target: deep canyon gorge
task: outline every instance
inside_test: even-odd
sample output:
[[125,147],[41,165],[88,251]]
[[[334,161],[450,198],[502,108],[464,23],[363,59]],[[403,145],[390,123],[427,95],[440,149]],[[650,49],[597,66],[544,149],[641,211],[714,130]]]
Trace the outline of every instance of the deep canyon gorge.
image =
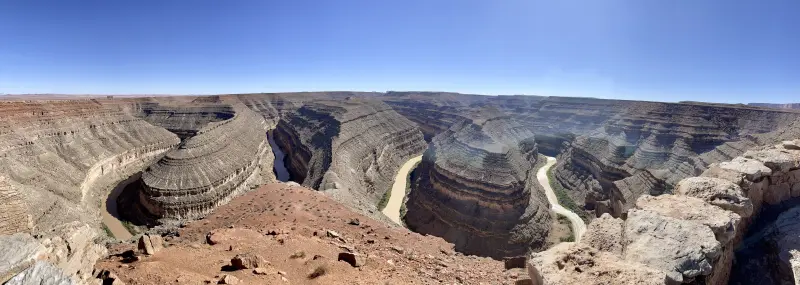
[[[124,227],[136,228],[133,239],[151,235],[179,238],[220,219],[223,230],[237,231],[258,204],[251,195],[267,195],[258,188],[265,184],[314,190],[296,197],[323,197],[340,205],[352,227],[374,223],[383,230],[400,232],[373,238],[363,233],[364,249],[388,240],[409,241],[405,248],[389,250],[402,255],[411,250],[414,239],[442,238],[428,243],[452,248],[438,250],[453,262],[511,263],[522,258],[528,281],[537,284],[751,284],[768,279],[770,284],[795,284],[800,276],[800,227],[796,223],[800,177],[800,112],[789,108],[690,102],[673,103],[538,96],[488,96],[438,92],[306,92],[199,96],[85,97],[12,97],[0,102],[0,242],[0,283],[13,284],[20,274],[64,279],[65,284],[97,284],[94,264],[114,262],[120,242],[104,233],[108,213]],[[571,228],[553,211],[545,190],[551,186],[563,206],[582,218],[588,226],[582,239],[570,241],[562,230]],[[421,161],[410,172],[406,193],[392,189],[404,164],[421,155]],[[331,217],[291,216],[318,227],[307,234],[338,238],[320,227]],[[401,202],[401,226],[381,212],[392,196]],[[546,165],[550,185],[544,188],[536,174]],[[305,209],[306,201],[294,201],[281,211]],[[178,243],[170,250],[203,250]],[[220,208],[231,214],[233,222],[217,216]],[[546,156],[557,158],[551,170]],[[354,247],[334,240],[335,246]],[[407,260],[431,259],[417,256]]]

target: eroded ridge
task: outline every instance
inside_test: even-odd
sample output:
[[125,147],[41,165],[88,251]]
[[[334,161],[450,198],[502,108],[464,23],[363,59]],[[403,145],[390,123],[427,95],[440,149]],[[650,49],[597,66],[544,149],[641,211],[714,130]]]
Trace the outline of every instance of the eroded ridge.
[[[748,228],[764,206],[779,204],[794,197],[800,197],[800,139],[771,146],[750,150],[728,162],[712,164],[701,176],[684,179],[677,183],[675,193],[656,196],[645,195],[637,199],[634,208],[630,209],[625,220],[614,218],[607,214],[593,221],[580,243],[566,243],[546,251],[532,254],[528,269],[535,284],[728,284],[735,250],[739,247]],[[799,273],[796,247],[790,242],[779,242],[780,261],[769,266],[784,274],[780,279],[795,280]]]
[[263,183],[275,180],[272,170],[270,147],[266,137],[267,125],[261,116],[239,103],[232,106],[236,114],[228,120],[209,123],[197,132],[195,136],[185,139],[178,148],[169,152],[155,164],[142,173],[143,189],[140,196],[140,202],[147,213],[160,219],[196,219],[205,216],[218,206],[227,202],[234,197]]
[[[133,165],[137,166],[165,151],[178,143],[178,139],[174,134],[113,108],[107,108],[95,100],[59,100],[55,101],[10,101],[0,102],[0,171],[6,178],[5,193],[11,197],[9,207],[15,208],[18,203],[12,201],[22,201],[36,231],[47,231],[68,222],[81,221],[94,224],[99,221],[100,200],[105,198],[104,188],[119,178],[116,173]],[[15,231],[24,231],[19,222],[10,222]],[[0,215],[12,215],[15,211],[0,211]]]
[[320,101],[307,104],[295,112],[289,114],[279,122],[274,134],[277,143],[287,154],[287,167],[293,180],[311,188],[328,191],[333,197],[351,206],[368,211],[376,212],[375,206],[384,194],[389,191],[396,173],[402,164],[412,157],[421,154],[426,146],[422,134],[414,123],[398,114],[385,104],[378,101],[353,98],[337,101]]
[[433,138],[433,142],[425,153],[418,169],[419,177],[415,182],[407,203],[408,211],[404,219],[410,229],[420,233],[436,235],[455,244],[456,250],[469,254],[497,257],[524,255],[529,249],[543,247],[550,225],[549,205],[542,191],[531,191],[537,181],[533,170],[538,154],[534,136],[531,131],[505,116],[497,116],[474,121],[465,120]]

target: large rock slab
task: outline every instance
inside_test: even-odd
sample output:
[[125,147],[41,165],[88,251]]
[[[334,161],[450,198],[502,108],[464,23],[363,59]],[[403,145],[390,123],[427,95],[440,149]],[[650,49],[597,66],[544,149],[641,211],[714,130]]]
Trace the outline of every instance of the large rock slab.
[[72,285],[77,283],[58,268],[51,264],[43,261],[37,261],[34,265],[16,275],[4,284],[7,285]]
[[18,233],[11,235],[0,235],[0,283],[4,282],[31,266],[38,259],[44,256],[46,249],[35,239],[30,234]]
[[712,272],[714,260],[721,254],[721,245],[716,239],[711,229],[699,222],[678,219],[661,215],[652,211],[635,209],[631,210],[625,223],[625,242],[624,259],[630,261],[641,263],[664,272],[672,282],[679,283],[687,282],[701,275],[707,275]]

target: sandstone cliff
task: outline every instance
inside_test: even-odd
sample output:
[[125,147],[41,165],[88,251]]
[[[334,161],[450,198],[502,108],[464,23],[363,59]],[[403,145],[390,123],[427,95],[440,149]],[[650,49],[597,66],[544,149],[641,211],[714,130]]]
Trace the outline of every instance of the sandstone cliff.
[[352,98],[347,100],[337,101],[318,101],[306,104],[295,112],[290,113],[279,122],[274,134],[277,144],[288,154],[286,165],[293,181],[301,182],[304,186],[326,191],[334,197],[365,212],[375,212],[375,205],[390,188],[397,170],[408,159],[423,152],[426,146],[421,133],[415,124],[399,115],[388,106],[378,101]]
[[522,255],[532,248],[537,249],[542,247],[550,225],[549,205],[543,193],[532,185],[537,182],[533,168],[538,155],[533,133],[506,116],[496,116],[475,121],[466,120],[437,135],[424,155],[418,170],[419,175],[413,186],[407,204],[408,210],[404,220],[409,228],[417,232],[439,236],[455,244],[457,250],[464,253],[500,257]]

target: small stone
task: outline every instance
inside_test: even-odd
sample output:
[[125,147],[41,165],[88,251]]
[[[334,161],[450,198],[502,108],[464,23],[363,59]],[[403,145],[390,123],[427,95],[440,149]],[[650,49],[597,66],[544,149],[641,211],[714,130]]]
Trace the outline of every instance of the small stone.
[[393,266],[395,264],[393,260],[391,259],[387,260],[387,262],[388,264]]
[[390,248],[398,253],[402,254],[404,253],[404,249],[401,247],[397,246],[393,246]]
[[286,276],[288,274],[284,271],[278,271],[278,274],[282,276]]
[[259,275],[267,275],[268,273],[267,269],[262,267],[258,267],[253,270],[253,273]]
[[375,242],[376,241],[372,239],[368,239],[366,242],[369,244],[374,244]]
[[348,222],[350,225],[354,225],[356,226],[360,225],[360,223],[359,219],[355,218],[356,219],[352,219]]
[[281,280],[284,282],[288,282],[289,280],[285,277],[281,276]]
[[219,279],[218,284],[239,284],[240,282],[241,281],[237,278],[233,276],[229,275],[223,275],[222,278]]
[[365,256],[360,255],[356,253],[347,252],[343,252],[338,254],[338,261],[344,261],[350,264],[351,266],[356,267],[360,267],[365,265],[367,260]]
[[331,238],[338,238],[340,237],[339,233],[336,232],[331,230],[327,230],[326,235]]

